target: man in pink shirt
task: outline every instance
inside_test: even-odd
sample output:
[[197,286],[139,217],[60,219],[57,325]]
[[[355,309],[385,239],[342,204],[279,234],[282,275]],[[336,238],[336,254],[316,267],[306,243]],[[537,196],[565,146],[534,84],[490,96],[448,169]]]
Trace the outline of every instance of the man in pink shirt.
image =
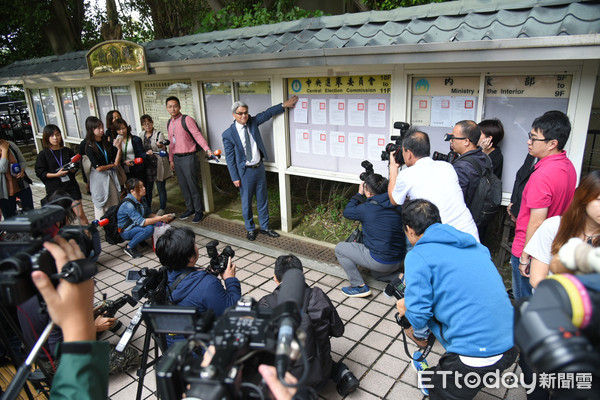
[[535,232],[545,219],[557,215],[561,215],[569,205],[573,197],[576,185],[576,175],[575,168],[563,149],[570,135],[571,125],[567,116],[559,111],[549,111],[534,120],[528,141],[529,154],[539,159],[524,189],[521,207],[516,223],[515,236],[512,247],[512,254],[511,261],[513,276],[512,286],[515,299],[531,296],[531,287],[529,283],[529,274],[530,256],[523,250]]
[[204,150],[209,157],[213,155],[206,140],[202,135],[197,126],[196,122],[192,117],[181,114],[180,109],[181,109],[179,99],[174,96],[166,98],[166,106],[167,110],[171,116],[171,120],[167,123],[168,137],[170,142],[169,155],[170,167],[176,174],[179,185],[184,198],[187,210],[178,217],[183,220],[194,214],[193,222],[198,223],[204,219],[203,197],[200,190],[199,181],[199,164],[196,156],[198,144]]

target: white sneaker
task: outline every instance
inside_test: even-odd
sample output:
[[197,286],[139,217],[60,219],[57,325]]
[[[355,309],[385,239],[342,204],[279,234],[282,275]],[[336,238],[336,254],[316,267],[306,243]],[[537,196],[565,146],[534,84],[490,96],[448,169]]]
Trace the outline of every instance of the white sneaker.
[[165,214],[165,210],[163,209],[159,209],[156,214],[158,216],[163,216]]

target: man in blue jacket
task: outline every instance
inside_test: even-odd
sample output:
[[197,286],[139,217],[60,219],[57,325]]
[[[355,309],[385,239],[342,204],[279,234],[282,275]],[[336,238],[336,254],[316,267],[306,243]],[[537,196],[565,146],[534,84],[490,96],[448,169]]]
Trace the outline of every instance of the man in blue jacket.
[[406,238],[401,228],[402,222],[400,207],[391,203],[387,192],[388,180],[378,174],[372,174],[367,176],[364,182],[359,185],[359,191],[351,198],[346,207],[343,214],[347,219],[362,221],[363,243],[351,242],[341,242],[336,245],[335,252],[338,261],[345,271],[350,282],[350,286],[342,288],[343,293],[349,297],[365,297],[371,294],[369,287],[365,283],[357,267],[361,266],[370,270],[373,277],[380,280],[391,280],[398,275],[402,268],[406,247]]
[[[235,277],[237,269],[230,258],[226,269],[220,275],[225,284],[225,289],[217,276],[212,270],[195,267],[199,257],[199,249],[195,242],[195,233],[188,228],[170,228],[156,242],[156,253],[162,265],[168,268],[168,282],[172,303],[181,306],[194,306],[200,313],[212,309],[217,317],[222,315],[227,308],[237,303],[241,296],[241,288],[240,281]],[[169,345],[179,337],[168,336],[167,341]]]
[[[446,350],[436,367],[430,369],[426,361],[412,363],[419,373],[419,388],[432,399],[472,399],[483,385],[483,376],[491,371],[500,373],[514,363],[517,353],[513,345],[513,308],[508,298],[502,279],[492,261],[488,250],[470,235],[441,222],[438,208],[428,200],[416,199],[405,204],[402,213],[405,233],[409,241],[414,247],[407,255],[405,261],[405,297],[396,303],[400,316],[405,315],[415,331],[428,327]],[[412,359],[421,357],[421,352],[416,352]]]
[[255,224],[253,220],[252,203],[252,198],[256,195],[260,227],[260,232],[271,237],[280,237],[278,233],[269,228],[269,221],[266,176],[263,160],[268,156],[260,133],[259,126],[276,115],[283,113],[285,108],[293,108],[298,100],[298,96],[293,96],[284,103],[271,107],[255,116],[249,116],[248,105],[240,100],[232,104],[232,114],[235,120],[233,124],[222,133],[223,143],[227,164],[233,184],[240,189],[243,216],[247,233],[247,239],[251,241],[255,240],[256,236]]

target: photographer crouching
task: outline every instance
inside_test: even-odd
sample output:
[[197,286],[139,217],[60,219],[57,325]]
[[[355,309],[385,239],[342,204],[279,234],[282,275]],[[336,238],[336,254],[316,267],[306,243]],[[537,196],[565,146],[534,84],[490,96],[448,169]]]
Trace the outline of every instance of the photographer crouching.
[[370,270],[372,276],[376,279],[388,281],[397,276],[403,267],[403,262],[406,249],[406,241],[404,233],[401,228],[402,221],[400,208],[391,204],[387,193],[388,181],[379,174],[371,173],[366,176],[362,175],[364,182],[359,185],[359,191],[351,198],[343,212],[344,217],[362,222],[363,236],[363,242],[341,242],[336,245],[335,252],[338,261],[345,271],[350,282],[350,286],[342,288],[343,293],[349,297],[365,297],[371,294],[369,287],[365,283],[357,267],[359,265]]
[[[241,286],[239,281],[236,277],[236,268],[229,256],[221,271],[213,268],[203,269],[196,267],[199,256],[199,249],[195,242],[195,234],[190,228],[170,228],[158,240],[156,244],[156,253],[162,265],[167,267],[170,298],[173,304],[184,306],[194,306],[201,313],[213,308],[216,316],[221,316],[227,308],[235,304],[241,297]],[[167,343],[169,347],[174,341],[183,339],[182,335],[167,335]],[[222,278],[225,284],[225,289],[219,280],[218,275]]]
[[459,231],[447,224],[442,224],[438,208],[428,200],[418,199],[404,204],[402,216],[404,229],[408,240],[414,247],[405,258],[405,278],[406,286],[404,297],[396,302],[399,316],[405,316],[416,331],[428,327],[447,351],[440,359],[438,365],[430,369],[418,350],[413,356],[413,365],[418,373],[418,385],[423,394],[429,395],[431,399],[472,399],[484,384],[484,375],[491,372],[499,374],[514,363],[518,351],[513,347],[513,310],[500,275],[491,260],[489,251],[470,234]]

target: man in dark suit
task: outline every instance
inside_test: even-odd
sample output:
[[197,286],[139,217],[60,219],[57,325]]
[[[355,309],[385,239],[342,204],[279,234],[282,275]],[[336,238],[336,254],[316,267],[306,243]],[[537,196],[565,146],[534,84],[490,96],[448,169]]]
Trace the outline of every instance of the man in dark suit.
[[285,108],[293,108],[298,100],[298,96],[293,96],[282,104],[273,106],[255,116],[250,116],[248,112],[248,105],[240,101],[235,102],[232,106],[232,114],[235,120],[233,124],[222,133],[225,154],[229,171],[234,185],[240,189],[242,205],[242,213],[244,217],[248,240],[253,241],[256,237],[255,224],[253,220],[252,205],[252,198],[256,194],[260,228],[260,232],[272,237],[279,237],[278,233],[269,228],[269,219],[267,193],[266,176],[263,159],[268,156],[258,126],[277,115],[283,113]]

